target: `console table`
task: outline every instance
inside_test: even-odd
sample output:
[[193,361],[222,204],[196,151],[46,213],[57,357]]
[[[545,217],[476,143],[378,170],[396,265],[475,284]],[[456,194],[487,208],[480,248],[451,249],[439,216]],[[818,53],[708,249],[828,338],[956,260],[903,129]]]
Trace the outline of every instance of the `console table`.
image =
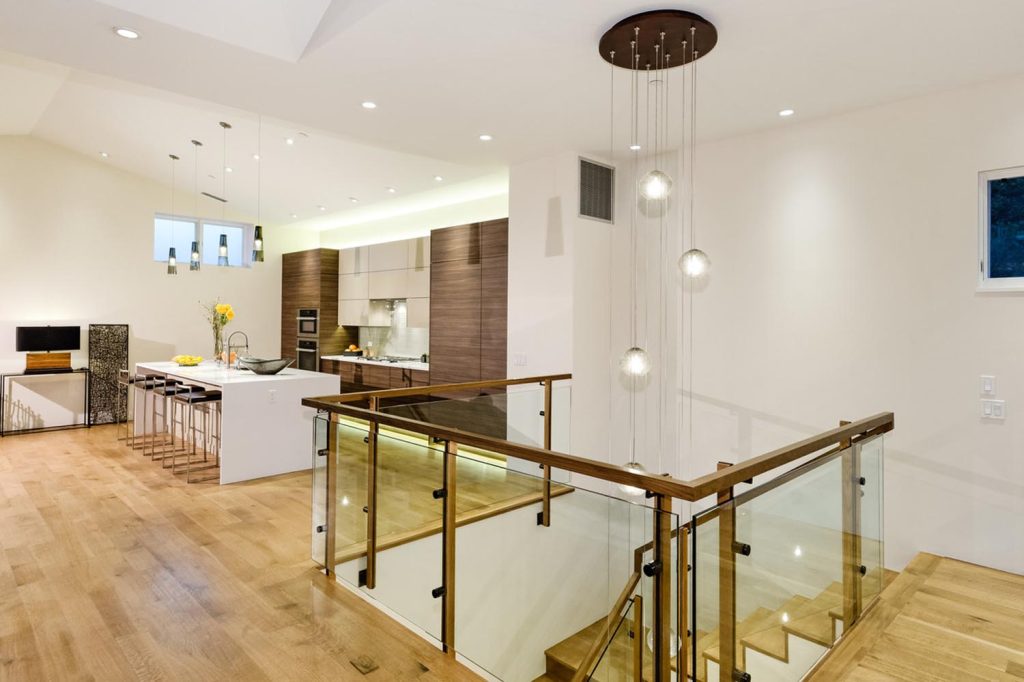
[[[80,368],[69,371],[51,372],[28,372],[0,373],[0,437],[11,435],[74,428],[91,427],[89,398],[90,390],[90,372],[88,368]],[[11,392],[8,388],[10,381],[19,377],[51,377],[53,376],[66,376],[74,378],[80,378],[84,381],[83,394],[83,422],[30,428],[22,428],[8,429],[8,420],[12,407],[8,405]]]

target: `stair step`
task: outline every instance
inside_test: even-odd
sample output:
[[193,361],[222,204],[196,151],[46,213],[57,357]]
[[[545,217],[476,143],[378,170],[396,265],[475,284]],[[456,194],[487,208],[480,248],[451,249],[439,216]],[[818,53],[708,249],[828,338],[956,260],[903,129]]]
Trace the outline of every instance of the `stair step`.
[[773,617],[766,623],[767,627],[756,630],[741,638],[742,646],[784,662],[788,662],[788,636],[782,626],[812,600],[797,594],[772,613]]
[[790,621],[782,626],[784,631],[829,649],[835,641],[835,624],[830,613],[833,609],[842,607],[843,592],[842,583],[837,581],[833,583],[820,594],[798,609],[796,613],[791,615]]

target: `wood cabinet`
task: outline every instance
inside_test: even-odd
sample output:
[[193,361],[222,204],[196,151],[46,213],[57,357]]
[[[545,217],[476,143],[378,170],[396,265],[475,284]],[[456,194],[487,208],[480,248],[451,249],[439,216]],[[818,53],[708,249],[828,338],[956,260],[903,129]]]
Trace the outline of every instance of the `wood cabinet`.
[[417,386],[425,386],[429,384],[429,372],[426,371],[395,367],[390,369],[391,388],[403,388]]
[[452,383],[505,378],[507,365],[507,219],[435,230],[431,234],[431,285],[429,311],[430,335],[430,381],[434,384]]
[[319,308],[319,350],[321,355],[337,354],[349,344],[355,342],[355,335],[339,326],[339,309],[338,288],[340,261],[339,251],[334,249],[314,249],[283,254],[282,273],[281,337],[280,353],[282,358],[296,359],[297,335],[297,317],[299,308]]
[[362,368],[363,382],[368,388],[377,388],[386,389],[391,387],[391,372],[393,368],[383,365],[365,364],[367,365],[356,365]]

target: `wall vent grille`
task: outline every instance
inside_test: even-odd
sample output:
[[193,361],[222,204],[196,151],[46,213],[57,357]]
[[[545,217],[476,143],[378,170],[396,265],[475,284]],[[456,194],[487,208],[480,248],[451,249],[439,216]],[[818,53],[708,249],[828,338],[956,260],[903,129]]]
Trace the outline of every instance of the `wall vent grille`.
[[615,168],[581,158],[579,158],[579,216],[610,223],[614,223],[614,186]]

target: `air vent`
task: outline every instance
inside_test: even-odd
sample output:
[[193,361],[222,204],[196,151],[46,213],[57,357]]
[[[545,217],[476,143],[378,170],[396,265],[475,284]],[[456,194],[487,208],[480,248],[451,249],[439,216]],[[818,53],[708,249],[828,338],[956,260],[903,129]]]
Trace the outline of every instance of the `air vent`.
[[614,168],[581,158],[579,169],[579,216],[611,223],[613,222],[614,200]]

